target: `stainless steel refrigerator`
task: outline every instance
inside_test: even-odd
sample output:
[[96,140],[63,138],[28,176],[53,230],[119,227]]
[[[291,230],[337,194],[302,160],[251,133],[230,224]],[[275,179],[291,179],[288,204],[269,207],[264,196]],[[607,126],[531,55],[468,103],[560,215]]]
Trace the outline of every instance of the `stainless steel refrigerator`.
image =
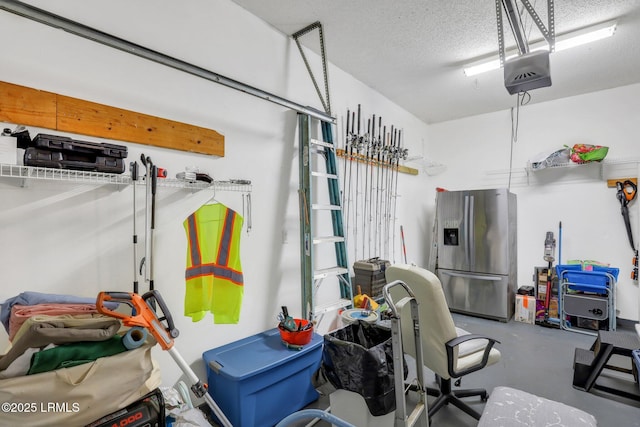
[[508,321],[513,316],[517,284],[517,203],[516,196],[505,189],[450,191],[437,193],[437,262],[436,275],[440,278],[450,310],[456,312],[504,321]]

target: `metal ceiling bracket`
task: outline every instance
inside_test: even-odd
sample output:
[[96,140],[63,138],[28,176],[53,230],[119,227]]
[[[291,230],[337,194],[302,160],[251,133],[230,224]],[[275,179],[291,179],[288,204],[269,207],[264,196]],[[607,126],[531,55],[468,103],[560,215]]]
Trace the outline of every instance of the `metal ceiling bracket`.
[[554,8],[554,0],[547,0],[548,29],[546,28],[539,16],[531,5],[529,0],[521,0],[526,9],[545,39],[549,44],[551,53],[555,50],[555,31]]
[[497,25],[498,39],[499,49],[498,49],[500,61],[500,66],[502,67],[504,66],[505,58],[504,34],[503,32],[502,9],[501,0],[495,0],[496,8],[496,17]]
[[52,13],[15,0],[0,0],[0,9],[20,16],[70,33],[125,52],[210,81],[214,82],[290,109],[335,124],[337,120],[328,113],[323,113],[317,110],[229,78],[208,70],[120,38]]
[[[314,86],[324,109],[327,114],[331,115],[331,108],[329,90],[328,76],[326,54],[322,27],[321,22],[317,21],[312,24],[296,32],[291,36],[295,41]],[[308,61],[301,44],[299,38],[318,28],[323,72],[325,95],[322,94],[317,81]]]
[[520,55],[525,54],[529,52],[529,48],[521,18],[519,11],[516,5],[516,0],[502,0],[502,6],[504,9],[514,37],[519,51]]
[[[503,29],[502,12],[503,8],[506,14],[511,27],[514,38],[520,54],[521,55],[529,52],[529,48],[522,22],[520,14],[516,5],[517,0],[496,0],[496,12],[499,43],[499,52],[501,65],[504,65],[505,57],[505,50]],[[555,30],[554,7],[554,0],[547,0],[547,4],[548,28],[545,26],[540,17],[534,9],[529,0],[520,0],[543,36],[549,45],[549,52],[555,52]]]

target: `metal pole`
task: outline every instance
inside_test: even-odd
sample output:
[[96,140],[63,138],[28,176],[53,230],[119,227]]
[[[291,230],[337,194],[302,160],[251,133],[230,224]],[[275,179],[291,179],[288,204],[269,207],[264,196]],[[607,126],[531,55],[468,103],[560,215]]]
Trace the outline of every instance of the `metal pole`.
[[358,106],[357,124],[356,129],[357,127],[356,146],[356,169],[355,192],[355,215],[354,220],[355,228],[354,226],[355,259],[357,262],[358,258],[358,244],[359,246],[358,237],[358,202],[359,180],[360,149],[362,144],[362,139],[360,133],[361,109],[360,103]]
[[334,124],[336,123],[336,119],[330,115],[311,108],[229,78],[208,70],[120,38],[33,6],[14,0],[0,0],[0,9],[49,26],[63,30],[70,33],[125,52],[184,72],[234,89],[262,99]]
[[[363,230],[362,228],[363,240],[362,244],[363,252],[363,259],[368,258],[365,254],[366,243],[367,225],[368,188],[368,181],[369,173],[368,175],[369,163],[370,147],[371,125],[371,119],[368,119],[367,132],[365,137],[364,142],[366,146],[365,165],[364,175],[365,175],[364,189],[363,202],[363,214],[362,218]],[[363,149],[363,155],[364,153],[364,147]]]
[[375,156],[377,147],[376,142],[375,128],[376,126],[375,119],[377,118],[373,114],[372,125],[372,131],[370,144],[371,148],[370,154],[367,160],[368,164],[370,164],[369,193],[369,207],[368,234],[368,257],[371,258],[372,225],[373,215],[372,210],[373,190],[374,164],[373,160]]
[[395,234],[396,217],[396,213],[398,193],[399,162],[400,158],[403,157],[403,151],[401,147],[401,129],[398,132],[398,146],[396,158],[395,169],[395,180],[393,206],[393,215],[392,220],[393,228],[392,226],[393,240],[392,252],[393,254],[393,261],[395,264],[395,253],[396,249],[395,240],[396,232]]
[[[352,179],[353,157],[353,151],[355,140],[354,125],[355,127],[355,112],[351,112],[351,128],[347,130],[347,138],[349,142],[349,155],[348,159],[349,165],[349,171],[347,184],[345,190],[348,189],[347,197],[346,201],[347,201],[345,229],[345,238],[349,241],[349,224],[351,213],[352,187]],[[345,149],[346,151],[346,144]]]
[[137,183],[138,177],[138,163],[135,161],[130,163],[130,168],[132,185],[133,197],[133,263],[134,273],[133,292],[138,294],[139,290],[138,274],[137,253],[137,248],[138,240],[136,223],[137,213],[136,190]]

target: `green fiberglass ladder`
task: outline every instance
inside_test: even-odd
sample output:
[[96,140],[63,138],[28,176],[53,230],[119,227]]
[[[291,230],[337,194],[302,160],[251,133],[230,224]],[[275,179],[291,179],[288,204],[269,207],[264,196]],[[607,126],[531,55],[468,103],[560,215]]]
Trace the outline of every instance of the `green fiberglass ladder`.
[[[350,277],[342,209],[332,125],[335,121],[324,120],[310,112],[298,112],[300,176],[299,180],[300,212],[302,307],[302,316],[310,320],[320,322],[325,313],[352,306],[353,295]],[[292,34],[326,114],[331,116],[331,109],[326,54],[322,26],[318,21]],[[324,97],[300,42],[300,38],[314,30],[318,32],[321,53],[324,88]],[[326,281],[337,281],[338,287],[324,286],[321,292],[321,285]],[[335,262],[328,266],[321,266],[320,260],[333,260],[335,255]],[[321,180],[325,180],[328,193],[321,191]],[[313,137],[318,134],[318,123],[321,129],[321,140]],[[323,304],[317,304],[322,298]]]
[[[353,299],[346,244],[335,148],[331,123],[312,118],[310,115],[298,113],[300,174],[299,183],[301,225],[300,229],[301,247],[302,313],[304,318],[320,321],[323,315],[328,312],[350,307]],[[325,298],[322,304],[317,304],[316,300],[322,284],[329,279],[338,283],[339,287],[321,293]],[[319,259],[333,259],[333,254],[327,255],[331,250],[331,244],[335,255],[335,265],[322,266]],[[317,130],[318,121],[321,128],[321,140],[312,137],[313,130]],[[326,180],[327,195],[322,189],[322,180]]]

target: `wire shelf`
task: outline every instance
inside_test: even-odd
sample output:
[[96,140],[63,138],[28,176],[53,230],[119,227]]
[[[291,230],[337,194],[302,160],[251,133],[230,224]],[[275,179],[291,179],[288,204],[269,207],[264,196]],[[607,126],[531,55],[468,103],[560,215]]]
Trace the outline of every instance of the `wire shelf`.
[[55,181],[84,182],[102,184],[116,184],[127,185],[131,183],[130,177],[117,174],[98,172],[63,169],[57,169],[7,164],[0,164],[0,177],[30,179]]
[[[100,172],[27,166],[10,164],[0,164],[0,178],[7,178],[32,179],[38,180],[59,181],[98,184],[131,185],[133,181],[130,176],[126,175]],[[201,181],[192,182],[183,180],[167,178],[159,178],[156,184],[160,187],[181,188],[198,190],[209,189],[213,189],[223,191],[246,192],[251,192],[252,186],[250,181],[244,180],[213,181],[212,183]],[[144,185],[144,177],[134,182],[138,185]]]
[[640,159],[622,158],[608,158],[598,162],[588,162],[582,163],[568,162],[560,164],[554,165],[549,165],[543,168],[539,169],[533,168],[531,162],[527,162],[526,168],[527,172],[531,171],[536,172],[546,169],[580,168],[587,166],[597,166],[602,167],[613,166],[636,165],[640,163]]

